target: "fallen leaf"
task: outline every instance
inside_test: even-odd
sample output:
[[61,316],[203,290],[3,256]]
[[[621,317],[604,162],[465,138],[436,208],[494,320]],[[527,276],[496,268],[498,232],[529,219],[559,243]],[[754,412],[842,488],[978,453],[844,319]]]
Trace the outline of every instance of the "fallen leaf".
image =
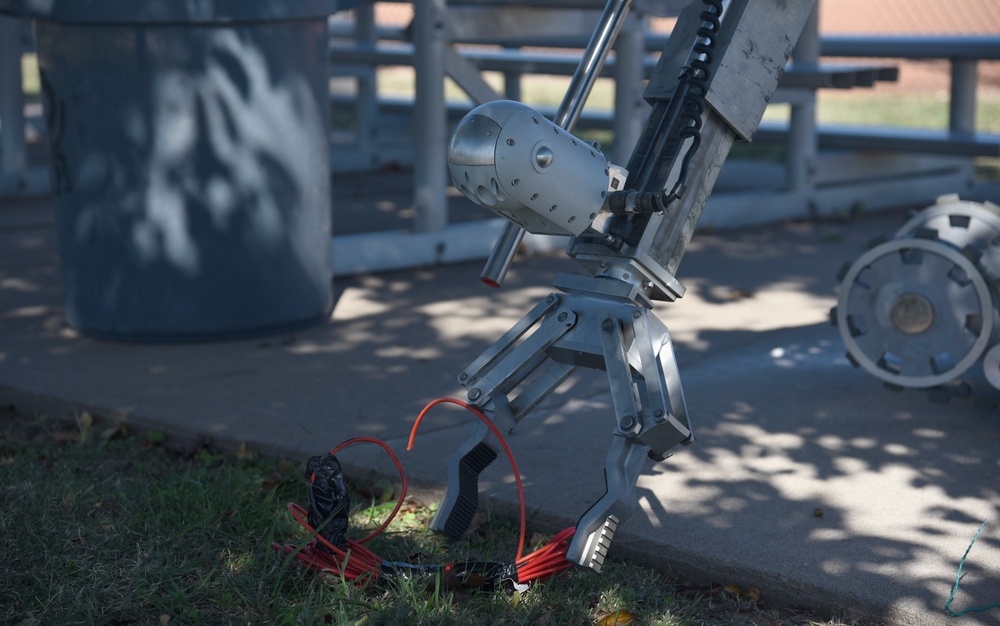
[[166,626],[170,623],[171,619],[170,615],[165,614],[161,614],[159,617],[159,621],[162,626]]
[[79,443],[84,443],[89,440],[95,423],[92,415],[84,411],[77,419],[79,431],[78,438]]
[[56,431],[49,434],[49,436],[56,444],[64,444],[82,439],[80,431]]
[[598,626],[630,626],[635,621],[636,616],[627,610],[621,609],[604,617],[597,622]]
[[758,587],[751,587],[744,595],[743,593],[743,598],[751,602],[755,603],[759,602],[762,598],[762,594]]
[[246,442],[240,444],[235,454],[238,459],[243,459],[248,460],[257,458],[258,454],[255,450],[251,448]]
[[106,429],[101,432],[99,436],[99,440],[106,442],[116,437],[123,437],[127,435],[127,428],[125,424],[120,422],[114,426]]
[[276,488],[285,482],[279,478],[270,477],[268,478],[263,478],[261,481],[261,489],[265,491],[270,491]]
[[740,596],[742,592],[740,588],[736,585],[727,585],[722,589],[727,593],[733,596]]
[[430,512],[426,504],[412,496],[408,496],[401,507],[399,511],[400,514],[411,513],[421,513]]

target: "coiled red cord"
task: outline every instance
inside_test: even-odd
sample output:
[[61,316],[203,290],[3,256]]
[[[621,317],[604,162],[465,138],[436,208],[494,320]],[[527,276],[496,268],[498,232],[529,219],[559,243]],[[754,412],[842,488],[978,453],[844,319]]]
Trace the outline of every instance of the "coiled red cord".
[[[370,443],[380,446],[390,457],[398,471],[402,482],[400,495],[394,508],[381,525],[367,536],[359,540],[347,539],[347,551],[338,548],[323,537],[309,524],[307,512],[298,504],[288,503],[288,511],[313,537],[303,546],[273,543],[273,549],[295,559],[309,569],[329,574],[364,586],[376,580],[390,564],[362,545],[384,532],[399,511],[406,497],[408,482],[403,468],[398,458],[385,442],[371,437],[355,437],[344,442],[332,449],[329,454],[334,455],[346,447],[358,443]],[[438,398],[427,405],[415,420],[408,441],[407,450],[412,449],[417,431],[424,418],[433,407],[445,403],[458,405],[473,413],[489,427],[504,449],[514,474],[519,503],[519,537],[515,561],[518,583],[528,584],[546,579],[573,566],[566,558],[569,545],[575,531],[573,527],[565,529],[536,551],[523,555],[526,530],[526,514],[522,481],[513,455],[503,435],[488,417],[474,406],[455,398]]]
[[[329,455],[334,455],[350,445],[358,443],[371,443],[379,446],[387,452],[396,467],[401,479],[401,493],[393,510],[382,524],[370,534],[359,540],[347,539],[348,551],[342,550],[327,540],[310,525],[307,511],[298,504],[288,503],[288,509],[293,518],[308,531],[313,538],[304,546],[300,547],[294,545],[273,543],[272,549],[290,555],[311,569],[331,574],[349,581],[360,581],[364,585],[378,577],[384,560],[362,545],[385,531],[398,512],[407,496],[408,481],[403,468],[396,455],[386,443],[376,438],[362,436],[350,439],[331,449]],[[321,551],[320,545],[327,549]]]

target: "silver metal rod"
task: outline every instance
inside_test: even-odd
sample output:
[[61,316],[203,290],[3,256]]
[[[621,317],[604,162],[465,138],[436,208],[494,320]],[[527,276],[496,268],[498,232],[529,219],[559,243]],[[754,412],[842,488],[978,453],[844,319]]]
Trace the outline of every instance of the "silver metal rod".
[[570,132],[577,122],[586,102],[625,19],[633,0],[609,0],[567,90],[553,122]]
[[[587,100],[632,4],[632,0],[609,0],[603,12],[553,121],[567,131],[571,131],[578,121]],[[495,244],[481,275],[481,280],[490,287],[500,287],[524,236],[524,229],[509,221]]]
[[524,229],[512,222],[507,221],[501,234],[495,243],[492,251],[486,262],[480,277],[483,283],[492,288],[499,288],[510,267],[525,233]]

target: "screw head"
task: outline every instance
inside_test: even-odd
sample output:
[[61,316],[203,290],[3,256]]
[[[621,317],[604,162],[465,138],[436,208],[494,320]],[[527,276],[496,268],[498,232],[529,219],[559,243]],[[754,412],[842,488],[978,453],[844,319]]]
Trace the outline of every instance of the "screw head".
[[620,421],[620,425],[622,429],[627,431],[633,429],[636,424],[635,416],[630,415],[625,415]]
[[565,322],[569,315],[565,312],[561,312],[557,317],[557,321],[561,322]]
[[478,388],[471,388],[468,393],[468,398],[474,401],[480,398],[482,394],[481,390]]
[[535,163],[541,168],[547,168],[552,162],[554,158],[554,152],[547,146],[542,146],[535,152]]

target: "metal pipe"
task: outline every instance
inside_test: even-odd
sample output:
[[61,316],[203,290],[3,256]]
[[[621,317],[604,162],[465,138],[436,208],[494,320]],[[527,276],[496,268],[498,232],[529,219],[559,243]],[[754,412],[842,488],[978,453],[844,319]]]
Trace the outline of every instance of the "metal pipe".
[[[609,0],[568,87],[567,91],[553,121],[567,131],[571,131],[578,121],[588,97],[596,81],[632,4],[632,0]],[[511,264],[524,235],[524,229],[509,221],[493,248],[481,275],[481,280],[487,285],[495,288],[500,286]]]
[[953,132],[974,134],[976,130],[976,99],[978,64],[976,60],[963,60],[953,59],[951,63],[951,78],[949,116],[949,129]]
[[592,89],[619,32],[633,0],[609,0],[567,90],[567,92],[553,122],[570,132],[577,122]]
[[[788,155],[786,162],[789,189],[793,191],[807,193],[812,191],[812,176],[817,155],[816,104],[816,92],[811,90],[791,106],[789,125],[789,134],[787,143]],[[792,53],[793,67],[809,68],[818,66],[820,56],[819,27],[819,7],[817,3],[813,8],[805,24]]]
[[[358,150],[365,164],[372,165],[377,164],[376,143],[378,104],[376,66],[368,65],[356,75],[357,95],[354,108],[357,122]],[[377,42],[377,34],[373,3],[366,3],[355,8],[356,44],[374,47]]]
[[482,282],[493,289],[498,287],[508,271],[525,232],[519,225],[509,221],[505,221],[504,229],[494,245],[493,251],[487,260],[481,275]]
[[419,232],[442,230],[447,227],[447,209],[445,191],[447,169],[444,156],[447,152],[446,110],[444,92],[445,20],[446,0],[423,0],[415,3],[414,26],[415,62],[415,137],[417,149],[428,157],[414,159],[414,198],[416,207],[415,230]]
[[614,68],[615,94],[614,115],[612,125],[614,141],[614,154],[612,158],[617,162],[623,161],[632,153],[641,134],[644,121],[649,108],[642,96],[644,85],[644,38],[646,22],[636,12],[629,16],[626,24],[620,32],[615,45],[616,63]]
[[27,166],[26,150],[24,132],[24,102],[22,90],[21,55],[21,21],[10,17],[0,15],[0,174],[15,174],[22,177]]

